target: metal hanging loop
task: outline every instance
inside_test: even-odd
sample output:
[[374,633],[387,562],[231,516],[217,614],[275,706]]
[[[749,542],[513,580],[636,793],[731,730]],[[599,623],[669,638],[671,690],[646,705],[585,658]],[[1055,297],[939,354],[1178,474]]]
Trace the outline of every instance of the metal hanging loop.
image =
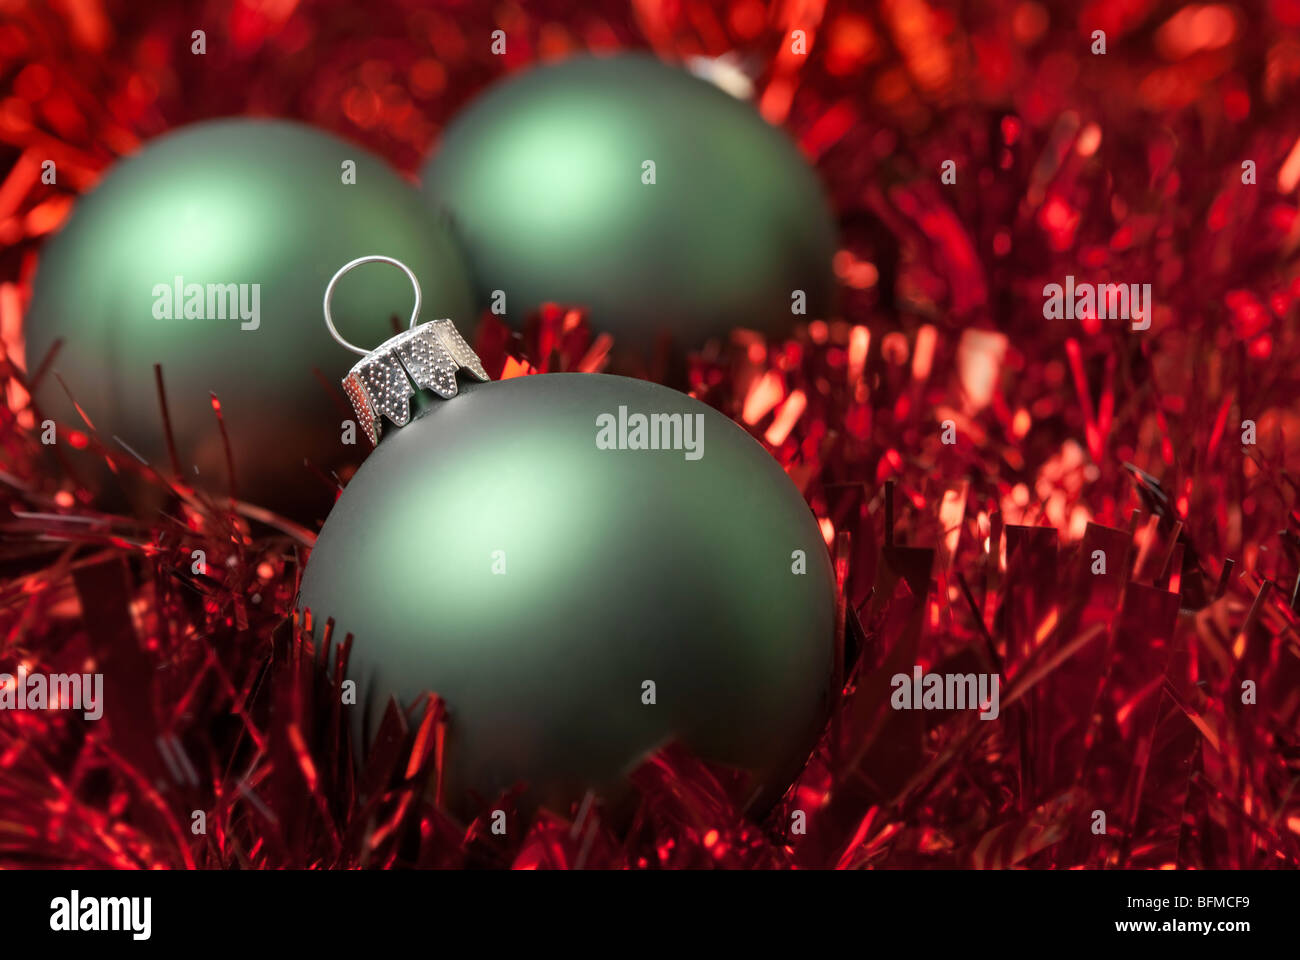
[[331,301],[335,287],[342,277],[355,268],[363,264],[375,262],[387,263],[397,267],[404,272],[412,284],[415,295],[415,300],[408,329],[414,328],[417,323],[422,300],[421,289],[417,278],[411,269],[403,262],[394,258],[382,255],[368,255],[352,260],[340,268],[328,283],[324,294],[323,307],[325,323],[333,339],[345,348],[359,355],[366,356],[370,351],[359,347],[344,338],[334,324],[331,312]]

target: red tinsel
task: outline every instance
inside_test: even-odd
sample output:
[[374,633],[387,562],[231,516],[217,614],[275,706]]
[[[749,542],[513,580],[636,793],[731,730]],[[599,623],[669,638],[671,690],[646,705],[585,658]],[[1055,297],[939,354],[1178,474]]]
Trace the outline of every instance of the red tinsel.
[[[1297,188],[1300,178],[1300,3],[1279,0],[1242,7],[1151,2],[992,2],[977,10],[936,0],[699,2],[448,4],[213,1],[198,3],[12,3],[0,31],[0,322],[8,403],[0,409],[0,671],[103,672],[109,709],[100,723],[63,711],[0,711],[0,866],[337,867],[341,866],[696,867],[1030,866],[1260,867],[1300,865],[1300,659],[1294,589],[1300,564],[1300,358]],[[744,813],[745,783],[670,746],[634,775],[643,803],[630,824],[614,829],[594,796],[573,810],[539,812],[524,835],[493,835],[487,815],[458,823],[437,806],[445,714],[436,695],[390,711],[364,767],[355,766],[336,691],[346,672],[346,637],[314,645],[290,609],[312,535],[251,508],[209,501],[81,433],[75,439],[172,490],[172,510],[148,521],[101,514],[41,442],[28,403],[20,321],[40,244],[115,157],[179,123],[237,112],[297,117],[362,141],[411,171],[453,111],[503,72],[574,50],[648,46],[667,59],[709,58],[795,136],[831,191],[841,222],[841,310],[773,343],[743,331],[685,358],[671,344],[627,369],[689,390],[742,423],[783,463],[819,518],[839,579],[844,637],[841,696],[823,740],[780,805],[758,821]],[[579,308],[543,305],[520,338],[485,316],[476,345],[493,375],[612,368],[611,341],[591,334]],[[1001,716],[890,710],[891,675],[926,670],[1001,674]],[[1044,319],[1043,286],[1066,278],[1152,284],[1155,308],[1147,331],[1119,321]],[[489,55],[491,30],[509,32],[508,56]],[[206,56],[190,54],[191,30],[209,32]],[[58,185],[40,185],[42,160],[57,161]],[[803,30],[808,54],[793,53],[793,30]]]

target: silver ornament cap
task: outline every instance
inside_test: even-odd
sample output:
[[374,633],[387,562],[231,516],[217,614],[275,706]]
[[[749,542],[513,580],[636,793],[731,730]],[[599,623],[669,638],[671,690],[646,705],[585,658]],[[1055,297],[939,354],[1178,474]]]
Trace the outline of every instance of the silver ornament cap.
[[[382,434],[382,419],[386,418],[399,427],[409,423],[411,413],[410,402],[418,389],[426,389],[446,400],[458,394],[457,373],[463,369],[480,381],[490,380],[477,355],[448,317],[419,323],[421,291],[417,278],[407,265],[394,258],[381,255],[369,255],[352,260],[337,271],[326,287],[323,305],[325,322],[332,337],[343,347],[362,356],[341,382],[368,439],[376,446]],[[401,269],[411,282],[415,293],[415,301],[408,329],[396,335],[369,351],[356,346],[341,336],[334,324],[330,306],[335,287],[343,276],[360,265],[374,262],[388,263]]]

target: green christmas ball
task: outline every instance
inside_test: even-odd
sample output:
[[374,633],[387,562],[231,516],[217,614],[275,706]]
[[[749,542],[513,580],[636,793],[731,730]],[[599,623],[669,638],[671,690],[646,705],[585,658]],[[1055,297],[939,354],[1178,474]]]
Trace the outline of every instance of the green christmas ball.
[[739,326],[777,335],[788,332],[804,309],[808,317],[825,316],[833,298],[834,221],[817,176],[784,132],[767,124],[751,105],[682,70],[641,54],[604,58],[582,57],[514,76],[476,99],[451,123],[424,172],[424,190],[436,208],[450,210],[457,235],[471,263],[480,303],[499,309],[502,293],[507,314],[520,317],[546,300],[587,307],[594,327],[614,334],[617,344],[643,350],[662,329],[687,348]]
[[657,747],[675,739],[701,757],[751,773],[758,807],[775,800],[796,776],[823,727],[832,691],[834,588],[828,553],[814,517],[780,466],[741,427],[691,397],[648,382],[595,374],[549,374],[462,386],[458,397],[426,403],[405,428],[389,427],[328,516],[303,575],[299,605],[311,611],[314,630],[332,618],[335,637],[354,635],[348,671],[361,694],[354,730],[374,732],[391,697],[407,707],[425,690],[441,695],[449,711],[444,798],[453,809],[473,809],[469,796],[489,802],[517,782],[529,784],[525,801],[563,811],[590,788],[616,803],[632,795],[624,776]]
[[[361,456],[345,434],[335,387],[352,362],[327,333],[321,318],[322,292],[339,266],[361,255],[386,254],[409,263],[423,284],[423,316],[469,319],[474,306],[465,266],[444,224],[421,204],[418,193],[380,159],[347,142],[299,124],[264,120],[227,120],[188,127],[158,139],[112,168],[42,251],[26,323],[28,364],[34,367],[61,338],[52,373],[43,380],[36,399],[44,416],[82,429],[83,423],[66,395],[71,393],[106,444],[130,448],[165,474],[171,473],[154,371],[161,364],[183,481],[222,496],[230,491],[226,458],[210,395],[215,392],[232,443],[236,496],[306,519],[323,516],[334,494],[319,476]],[[366,349],[392,335],[394,318],[405,327],[414,299],[409,284],[391,269],[372,268],[351,273],[339,286],[333,309],[342,334]]]

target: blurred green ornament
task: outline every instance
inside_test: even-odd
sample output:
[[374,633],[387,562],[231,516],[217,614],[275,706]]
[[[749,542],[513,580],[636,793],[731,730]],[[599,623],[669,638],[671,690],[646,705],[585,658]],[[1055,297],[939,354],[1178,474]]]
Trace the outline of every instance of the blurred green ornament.
[[818,178],[785,133],[767,124],[751,105],[686,72],[643,54],[604,58],[583,57],[526,72],[489,90],[454,119],[424,171],[424,189],[435,208],[451,211],[455,231],[472,265],[480,305],[498,306],[503,292],[507,312],[519,318],[546,300],[589,308],[594,329],[611,331],[619,344],[643,350],[662,329],[688,348],[739,326],[781,336],[802,317],[825,316],[832,306],[835,224]]
[[[161,363],[183,482],[222,495],[231,490],[224,451],[209,392],[217,396],[232,445],[237,496],[309,521],[324,514],[334,493],[303,461],[324,473],[360,458],[330,392],[348,367],[348,357],[334,344],[320,323],[321,291],[339,263],[364,254],[391,254],[413,265],[427,295],[426,315],[470,319],[474,307],[465,266],[444,225],[421,204],[416,191],[378,157],[330,135],[289,122],[240,119],[199,124],[162,137],[111,169],[42,252],[26,322],[28,367],[38,365],[57,339],[64,341],[52,365],[107,445],[129,447],[166,475],[171,473],[153,367]],[[366,345],[385,340],[411,313],[410,292],[382,271],[346,280],[339,288],[334,311],[346,335]],[[36,396],[43,415],[77,428],[84,426],[55,377],[47,374]]]
[[381,440],[343,492],[322,530],[303,575],[299,605],[310,610],[316,630],[332,618],[335,636],[354,635],[348,670],[363,696],[354,729],[374,732],[391,696],[406,707],[426,690],[443,696],[449,712],[444,798],[453,809],[468,811],[472,793],[489,802],[518,781],[530,784],[525,801],[563,811],[589,788],[616,802],[629,794],[624,777],[657,746],[676,739],[699,756],[752,773],[757,807],[775,800],[796,776],[822,729],[832,692],[834,585],[828,553],[814,517],[781,467],[741,427],[690,397],[648,382],[594,374],[553,374],[463,385],[451,400],[422,399],[408,426],[384,425]]

